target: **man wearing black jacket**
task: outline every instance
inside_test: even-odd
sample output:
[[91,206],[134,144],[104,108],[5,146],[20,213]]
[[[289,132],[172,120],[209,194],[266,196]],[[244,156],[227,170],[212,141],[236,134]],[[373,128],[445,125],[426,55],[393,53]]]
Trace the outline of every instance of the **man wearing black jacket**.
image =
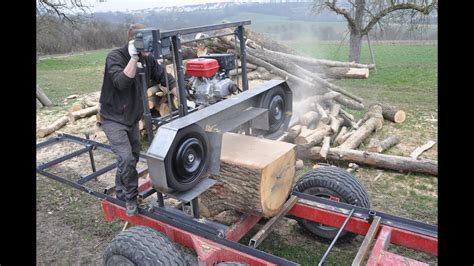
[[[131,216],[137,214],[138,178],[136,167],[139,157],[140,147],[138,123],[143,114],[142,91],[135,83],[139,78],[135,78],[137,70],[137,63],[139,59],[139,54],[134,45],[134,36],[135,30],[146,27],[141,24],[132,24],[128,32],[128,44],[112,51],[107,55],[102,88],[100,98],[100,114],[102,121],[102,127],[117,158],[117,171],[115,181],[115,190],[117,198],[126,201],[126,207],[127,215]],[[141,62],[145,67],[146,82],[154,81],[166,87],[165,75],[168,75],[168,82],[173,94],[176,93],[175,80],[153,57],[150,53],[141,53]]]

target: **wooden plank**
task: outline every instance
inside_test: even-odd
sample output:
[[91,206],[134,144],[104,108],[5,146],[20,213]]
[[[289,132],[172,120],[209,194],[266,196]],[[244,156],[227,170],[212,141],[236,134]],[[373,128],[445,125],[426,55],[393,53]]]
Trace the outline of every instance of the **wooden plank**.
[[411,158],[416,159],[425,151],[431,148],[436,142],[430,140],[425,144],[416,148],[410,155]]
[[381,217],[377,216],[376,215],[366,235],[360,248],[359,249],[357,254],[352,263],[352,266],[358,266],[362,265],[363,262],[366,257],[369,250],[370,246],[376,235],[380,226]]

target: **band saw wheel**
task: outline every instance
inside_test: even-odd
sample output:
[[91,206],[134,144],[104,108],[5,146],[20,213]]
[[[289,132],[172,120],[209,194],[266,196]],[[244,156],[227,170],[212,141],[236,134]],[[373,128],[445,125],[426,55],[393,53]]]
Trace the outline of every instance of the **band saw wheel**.
[[209,163],[209,150],[210,152],[209,142],[206,134],[202,128],[197,125],[192,125],[178,131],[178,132],[173,142],[165,159],[165,163],[168,186],[178,191],[185,191],[190,189],[196,185],[204,176],[207,170]]

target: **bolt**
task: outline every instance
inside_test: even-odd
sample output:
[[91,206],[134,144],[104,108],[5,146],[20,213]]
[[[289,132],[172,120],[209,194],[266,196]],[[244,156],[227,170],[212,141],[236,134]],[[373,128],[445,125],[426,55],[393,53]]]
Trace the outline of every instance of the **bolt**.
[[193,154],[189,154],[187,160],[188,158],[188,162],[190,162],[190,163],[194,161],[195,157]]

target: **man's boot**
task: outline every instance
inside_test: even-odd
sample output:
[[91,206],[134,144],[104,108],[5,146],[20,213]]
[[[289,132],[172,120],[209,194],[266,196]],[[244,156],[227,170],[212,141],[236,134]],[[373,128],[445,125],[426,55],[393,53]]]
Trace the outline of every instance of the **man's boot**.
[[126,203],[126,212],[128,216],[133,216],[137,215],[138,211],[137,206],[137,199],[136,197],[131,200],[127,200]]

